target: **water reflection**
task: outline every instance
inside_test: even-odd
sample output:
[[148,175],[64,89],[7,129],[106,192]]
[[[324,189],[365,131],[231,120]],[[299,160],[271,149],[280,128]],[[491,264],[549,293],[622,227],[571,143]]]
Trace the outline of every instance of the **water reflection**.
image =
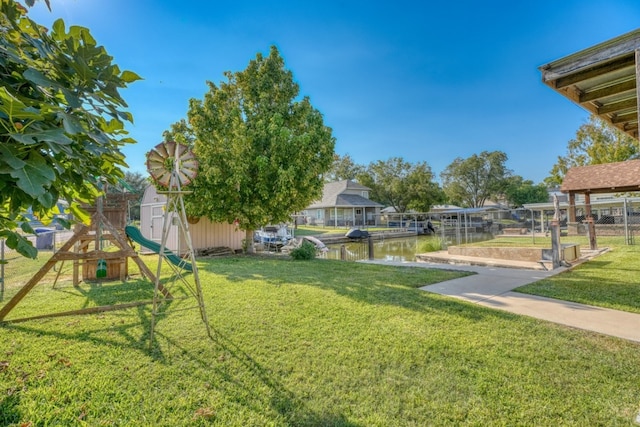
[[[396,261],[415,261],[415,254],[424,251],[424,247],[435,241],[441,241],[442,236],[431,236],[419,235],[410,237],[386,239],[373,241],[375,260]],[[341,246],[344,245],[344,258],[349,261],[354,261],[368,259],[368,244],[367,240],[363,240],[341,244],[331,244],[327,245],[329,251],[323,254],[321,258],[341,260]],[[475,233],[467,237],[467,242],[471,242],[488,240],[494,237],[491,234],[483,233]],[[457,242],[449,240],[445,243],[448,245],[458,244]]]

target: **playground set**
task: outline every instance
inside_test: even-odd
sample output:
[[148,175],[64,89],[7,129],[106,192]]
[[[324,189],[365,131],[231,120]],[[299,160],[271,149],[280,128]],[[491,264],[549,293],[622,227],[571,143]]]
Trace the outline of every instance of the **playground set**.
[[[147,154],[147,168],[155,182],[163,188],[167,199],[163,227],[163,238],[161,243],[146,239],[137,227],[127,224],[128,201],[137,196],[127,193],[105,193],[97,199],[95,205],[82,207],[91,215],[90,224],[76,224],[74,234],[0,310],[0,322],[17,322],[45,318],[111,311],[146,304],[153,304],[151,320],[150,345],[153,341],[156,318],[161,312],[160,308],[164,302],[175,299],[168,288],[180,281],[195,299],[208,335],[211,333],[205,310],[197,267],[182,195],[189,193],[182,189],[196,177],[198,164],[191,150],[183,145],[170,141],[159,144]],[[39,315],[7,320],[6,317],[27,294],[60,262],[53,284],[55,288],[65,262],[73,262],[73,287],[79,286],[81,270],[83,281],[100,281],[118,280],[123,281],[128,280],[130,261],[137,266],[142,276],[154,284],[154,300],[82,308],[77,310]],[[169,228],[172,224],[177,225],[184,236],[188,247],[187,253],[180,256],[165,247]],[[151,271],[134,249],[133,241],[159,255],[156,275]],[[161,283],[160,277],[163,260],[168,262],[174,272],[170,278]],[[104,250],[105,242],[110,242],[117,250]]]

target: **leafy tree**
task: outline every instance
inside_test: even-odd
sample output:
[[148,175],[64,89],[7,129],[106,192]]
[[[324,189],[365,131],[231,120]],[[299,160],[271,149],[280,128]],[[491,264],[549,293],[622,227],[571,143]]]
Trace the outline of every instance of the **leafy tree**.
[[411,207],[427,212],[433,204],[443,201],[443,194],[439,186],[433,182],[434,176],[430,168],[426,162],[421,162],[414,164],[405,161],[401,158],[396,157],[383,161],[372,162],[362,174],[358,175],[358,181],[371,189],[370,198],[383,204],[394,207],[397,212],[406,212]]
[[[324,125],[321,113],[312,106],[308,97],[297,100],[300,87],[294,82],[292,72],[285,69],[284,62],[275,46],[271,47],[269,57],[264,57],[259,53],[243,72],[225,72],[226,81],[217,86],[211,82],[203,100],[191,99],[188,117],[195,140],[195,152],[200,164],[200,171],[193,184],[193,194],[187,198],[187,212],[193,216],[204,216],[214,221],[234,223],[247,232],[247,241],[252,241],[253,230],[269,223],[288,221],[292,213],[302,210],[321,195],[323,184],[322,176],[331,166],[335,141],[331,129]],[[171,131],[180,131],[175,126]]]
[[475,154],[466,159],[456,158],[441,174],[444,191],[451,202],[467,207],[482,207],[487,199],[502,195],[506,187],[506,179],[511,175],[511,171],[506,168],[507,155],[500,151],[488,152],[484,151],[479,156]]
[[529,180],[524,180],[521,176],[515,175],[508,178],[505,193],[505,197],[511,206],[520,207],[527,203],[538,203],[547,202],[549,199],[547,188],[544,184],[540,184],[534,185],[533,181]]
[[[66,199],[76,218],[87,219],[86,213],[80,209],[80,202],[91,203],[99,193],[99,181],[101,177],[114,184],[123,175],[121,167],[127,166],[120,148],[125,144],[135,142],[125,136],[124,121],[132,121],[132,115],[122,109],[127,106],[117,90],[140,78],[134,72],[119,70],[103,47],[97,45],[87,28],[72,26],[67,32],[63,20],[57,20],[49,31],[27,17],[25,8],[10,0],[3,0],[0,4],[0,125],[0,238],[5,238],[8,246],[25,256],[36,257],[37,251],[27,240],[15,231],[22,219],[21,213],[30,208],[44,223],[55,214],[57,199]],[[34,232],[24,221],[21,226],[24,232]]]
[[335,154],[331,168],[325,175],[325,182],[332,182],[344,180],[356,180],[358,175],[362,173],[365,168],[361,165],[355,163],[349,154],[342,156]]
[[638,158],[640,154],[640,149],[638,141],[594,115],[592,115],[588,123],[582,124],[576,133],[576,137],[568,142],[567,154],[563,156],[558,156],[556,164],[551,168],[550,175],[544,181],[547,186],[560,186],[567,172],[571,167],[618,162]]
[[140,220],[140,212],[141,200],[144,192],[150,182],[148,177],[138,172],[134,172],[126,171],[123,179],[119,181],[117,185],[108,187],[107,191],[111,193],[118,193],[123,192],[136,194],[139,198],[129,201],[129,215],[131,220]]

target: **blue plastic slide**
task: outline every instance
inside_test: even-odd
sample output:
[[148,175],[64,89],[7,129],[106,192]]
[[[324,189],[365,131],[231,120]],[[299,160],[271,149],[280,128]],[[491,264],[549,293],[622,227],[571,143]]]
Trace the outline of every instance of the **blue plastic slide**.
[[[161,245],[158,243],[150,240],[144,237],[141,232],[137,227],[129,225],[125,227],[125,232],[132,240],[141,245],[156,253],[160,253]],[[164,255],[170,262],[177,266],[182,268],[187,271],[192,271],[192,265],[186,262],[181,258],[170,250],[165,247]]]

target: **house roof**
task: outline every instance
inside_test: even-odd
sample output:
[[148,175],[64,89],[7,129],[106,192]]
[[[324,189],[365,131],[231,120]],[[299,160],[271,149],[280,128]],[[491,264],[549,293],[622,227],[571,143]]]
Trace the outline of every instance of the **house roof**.
[[325,184],[322,199],[311,204],[308,208],[313,209],[331,207],[383,207],[381,204],[356,194],[342,194],[348,190],[370,191],[370,188],[350,180],[342,180]]
[[638,89],[636,68],[638,60],[635,52],[640,46],[640,28],[631,32],[539,67],[543,82],[564,96],[638,140]]
[[630,160],[626,161],[569,168],[560,188],[563,193],[603,193],[637,191],[640,190],[640,160]]

